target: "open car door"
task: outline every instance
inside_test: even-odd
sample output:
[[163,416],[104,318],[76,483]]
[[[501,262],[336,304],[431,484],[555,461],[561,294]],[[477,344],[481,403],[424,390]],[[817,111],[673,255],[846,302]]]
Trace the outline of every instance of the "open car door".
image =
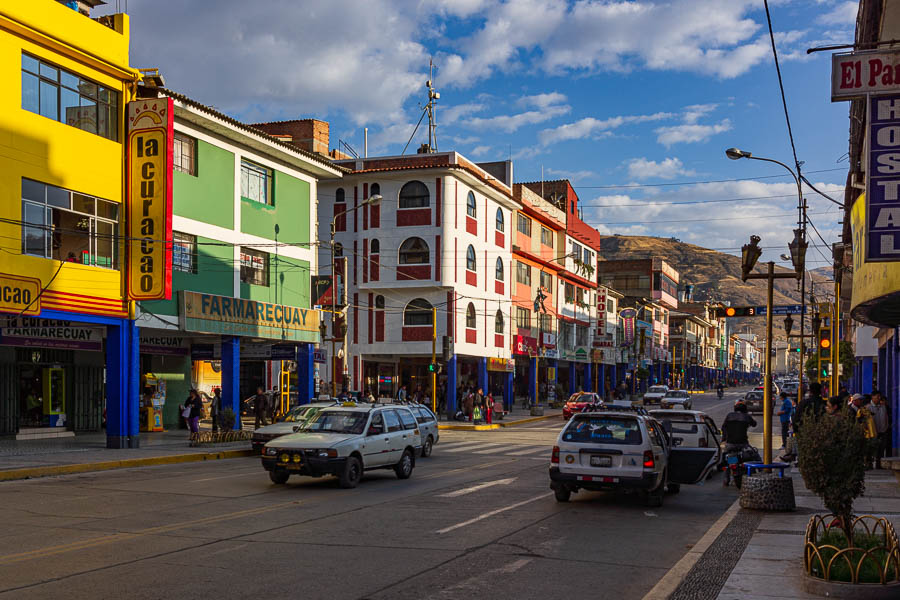
[[[710,419],[704,419],[700,422],[677,419],[664,421],[664,428],[669,434],[671,441],[668,462],[668,480],[673,483],[686,484],[694,484],[702,481],[715,469],[721,458],[717,429]],[[697,435],[685,435],[683,439],[695,441],[697,443],[677,443],[678,430],[688,427]]]

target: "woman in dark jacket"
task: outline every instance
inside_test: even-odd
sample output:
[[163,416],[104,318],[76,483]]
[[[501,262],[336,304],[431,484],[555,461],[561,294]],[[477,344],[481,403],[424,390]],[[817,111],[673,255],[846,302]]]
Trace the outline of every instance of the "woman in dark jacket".
[[197,433],[199,430],[199,423],[202,412],[202,400],[196,390],[192,389],[185,404],[185,408],[190,408],[190,413],[187,419],[188,425],[191,433]]

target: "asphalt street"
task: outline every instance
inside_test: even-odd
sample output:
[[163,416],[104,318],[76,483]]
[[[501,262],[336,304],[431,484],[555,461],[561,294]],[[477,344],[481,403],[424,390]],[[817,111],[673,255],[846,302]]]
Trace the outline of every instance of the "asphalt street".
[[[563,421],[554,419],[514,428],[487,432],[444,431],[431,459],[419,459],[411,479],[398,481],[392,471],[369,472],[356,490],[341,490],[333,478],[292,477],[287,485],[273,485],[255,458],[122,470],[0,484],[0,509],[4,517],[0,535],[0,598],[295,598],[361,599],[482,598],[642,598],[737,498],[735,489],[721,487],[719,474],[703,485],[683,486],[680,494],[667,496],[662,508],[648,509],[635,497],[581,491],[567,504],[558,504],[551,494],[547,472],[550,450]],[[713,393],[695,397],[695,408],[708,411],[719,424],[736,396],[733,392],[722,402]]]

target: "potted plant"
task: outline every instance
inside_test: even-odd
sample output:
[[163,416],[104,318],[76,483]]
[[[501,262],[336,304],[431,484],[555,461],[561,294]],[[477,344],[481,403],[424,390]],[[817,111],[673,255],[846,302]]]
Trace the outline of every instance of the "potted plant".
[[887,519],[867,516],[853,516],[853,502],[865,489],[866,438],[861,427],[843,415],[824,415],[818,418],[808,412],[798,433],[799,470],[808,489],[820,497],[830,514],[813,516],[807,526],[804,549],[805,587],[808,592],[836,597],[900,598],[900,544],[893,526]]

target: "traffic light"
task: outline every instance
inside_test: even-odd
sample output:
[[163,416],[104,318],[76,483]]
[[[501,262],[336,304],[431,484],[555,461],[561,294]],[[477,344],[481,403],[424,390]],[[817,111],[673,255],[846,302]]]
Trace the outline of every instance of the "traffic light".
[[744,307],[721,307],[713,309],[713,316],[716,318],[742,317],[751,316],[756,316],[757,312],[757,307],[749,306]]
[[451,342],[451,337],[446,335],[442,337],[442,356],[443,362],[448,363],[451,359],[452,355]]
[[830,327],[822,326],[819,330],[817,337],[818,337],[818,345],[820,356],[822,360],[830,359],[832,355],[832,349],[831,347],[832,343],[831,338],[832,331]]
[[428,371],[429,373],[433,373],[437,372],[437,364],[435,363],[430,363],[428,366]]

